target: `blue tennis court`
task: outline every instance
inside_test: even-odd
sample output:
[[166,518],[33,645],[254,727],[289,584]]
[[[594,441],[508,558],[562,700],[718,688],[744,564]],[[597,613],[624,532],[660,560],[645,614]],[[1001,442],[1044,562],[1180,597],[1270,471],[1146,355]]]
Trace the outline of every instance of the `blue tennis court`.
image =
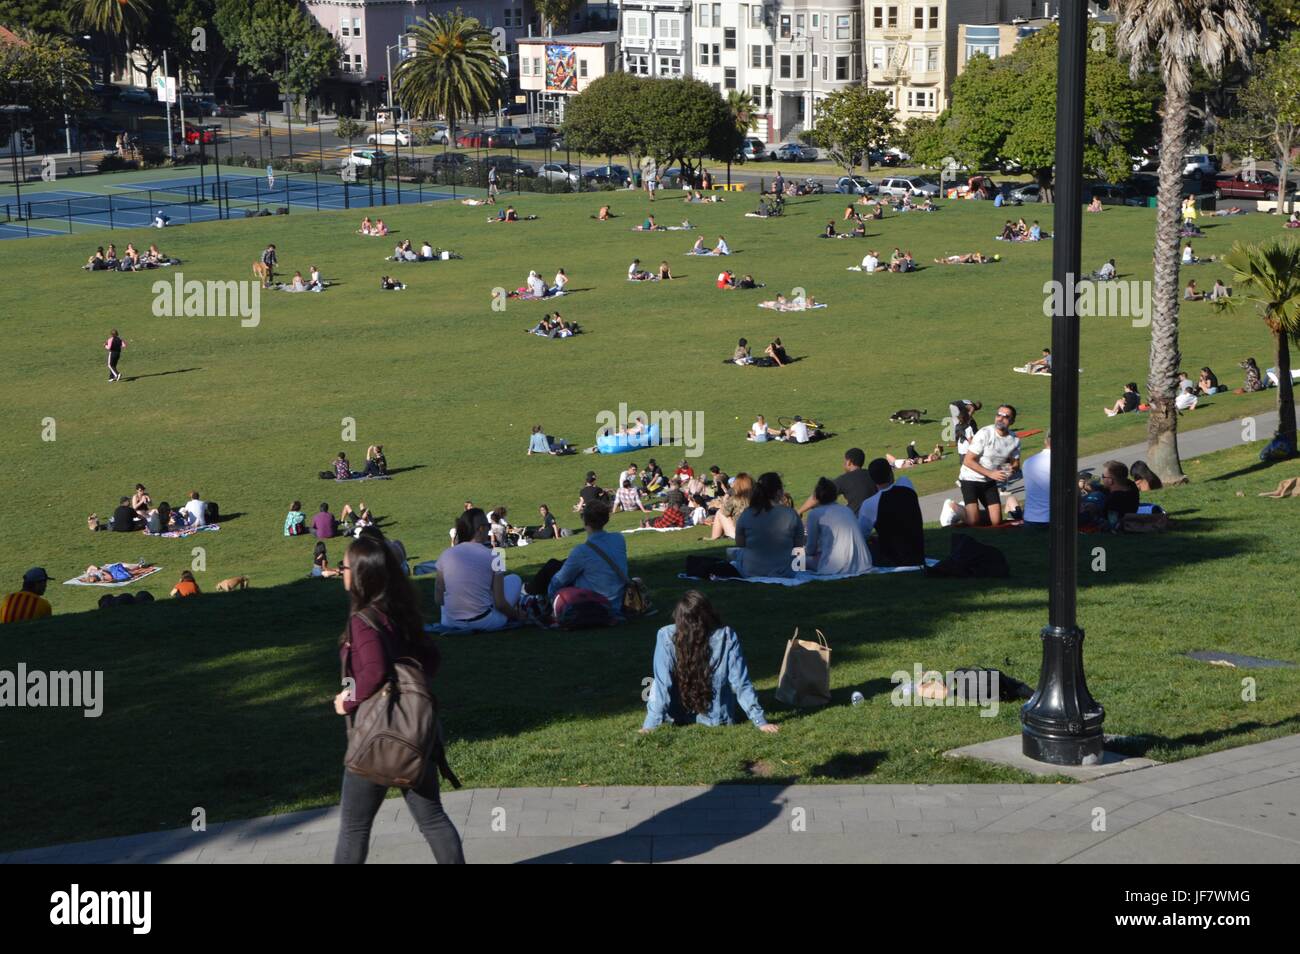
[[421,183],[403,183],[400,196],[395,182],[383,183],[366,182],[345,184],[331,175],[277,174],[272,188],[263,174],[224,172],[220,175],[195,175],[116,183],[112,193],[95,193],[73,190],[51,190],[23,192],[20,202],[12,191],[0,196],[0,239],[70,234],[82,225],[85,230],[146,227],[152,224],[156,211],[163,211],[173,225],[237,217],[266,211],[335,210],[427,202],[456,198],[456,194],[426,187]]

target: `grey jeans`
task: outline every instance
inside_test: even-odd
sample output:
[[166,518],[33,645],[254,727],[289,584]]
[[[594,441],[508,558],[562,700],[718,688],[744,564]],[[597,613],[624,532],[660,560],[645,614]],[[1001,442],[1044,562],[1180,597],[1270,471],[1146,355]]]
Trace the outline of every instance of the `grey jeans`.
[[[342,786],[340,830],[334,858],[334,864],[363,864],[368,854],[371,830],[375,816],[384,802],[388,787],[367,780],[345,769]],[[407,806],[439,864],[465,864],[460,836],[441,805],[437,767],[430,765],[425,777],[416,787],[401,790]]]

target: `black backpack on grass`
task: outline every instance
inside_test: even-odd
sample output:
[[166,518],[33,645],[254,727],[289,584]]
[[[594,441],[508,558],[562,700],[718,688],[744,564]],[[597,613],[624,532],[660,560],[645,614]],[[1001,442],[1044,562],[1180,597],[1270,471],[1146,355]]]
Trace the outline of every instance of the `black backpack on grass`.
[[966,534],[953,533],[950,556],[939,563],[926,569],[926,575],[930,577],[963,578],[1006,578],[1010,576],[1009,565],[1004,554],[995,547],[978,541]]

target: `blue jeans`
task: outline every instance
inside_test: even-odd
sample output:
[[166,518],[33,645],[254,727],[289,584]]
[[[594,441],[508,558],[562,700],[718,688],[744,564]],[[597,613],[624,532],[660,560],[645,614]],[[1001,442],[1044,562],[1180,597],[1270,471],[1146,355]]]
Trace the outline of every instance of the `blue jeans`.
[[[335,864],[363,864],[368,854],[371,829],[375,816],[384,802],[388,787],[367,780],[345,769],[342,786],[340,827],[334,860]],[[431,763],[421,782],[413,788],[401,789],[408,808],[439,864],[465,864],[460,836],[441,805],[437,767]]]

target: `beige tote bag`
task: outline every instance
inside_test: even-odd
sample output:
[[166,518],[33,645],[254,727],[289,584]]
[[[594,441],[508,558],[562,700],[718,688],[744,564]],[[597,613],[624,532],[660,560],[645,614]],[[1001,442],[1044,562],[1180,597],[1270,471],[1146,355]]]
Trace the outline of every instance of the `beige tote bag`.
[[822,632],[816,629],[817,641],[799,640],[797,627],[786,647],[776,694],[777,700],[795,707],[815,707],[827,705],[830,701],[830,660],[831,650]]

